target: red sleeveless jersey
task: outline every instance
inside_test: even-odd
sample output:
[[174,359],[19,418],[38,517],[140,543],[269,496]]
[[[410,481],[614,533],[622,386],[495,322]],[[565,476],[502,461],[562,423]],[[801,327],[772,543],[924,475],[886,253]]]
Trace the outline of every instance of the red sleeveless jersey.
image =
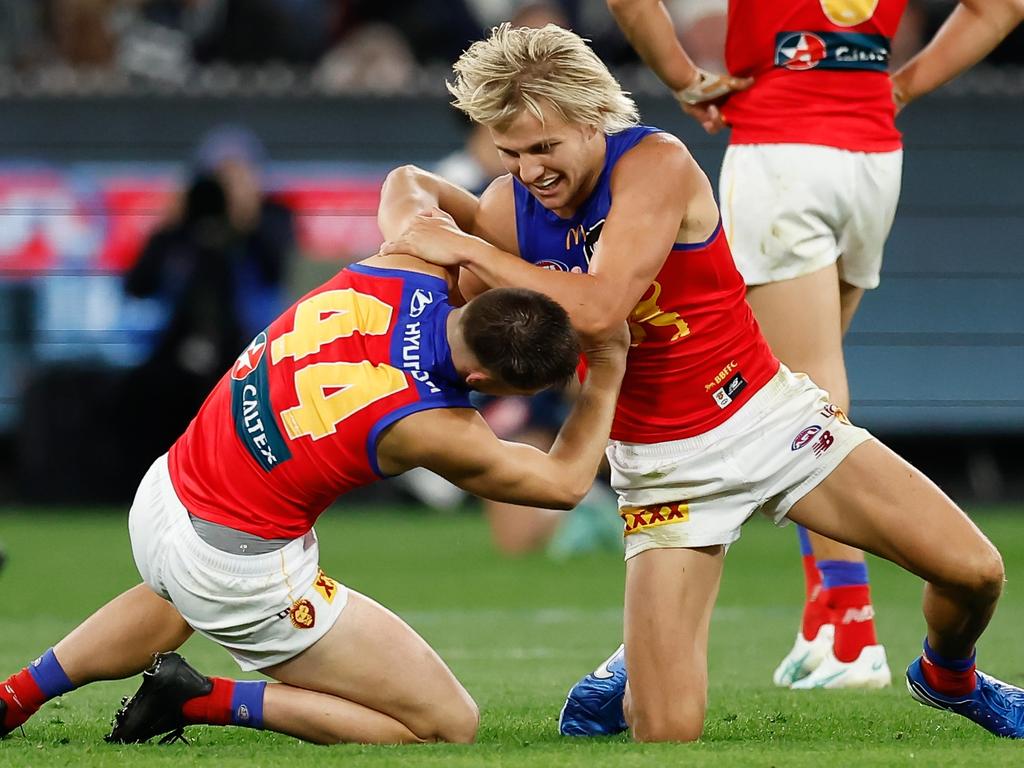
[[735,266],[721,224],[705,243],[675,245],[655,279],[628,318],[632,341],[611,435],[616,440],[643,443],[669,441],[703,434],[724,422],[778,371],[779,363],[770,350],[745,299],[745,285]]
[[894,108],[888,72],[890,45],[908,0],[729,0],[726,60],[731,75],[754,77],[753,86],[730,97],[723,108],[723,115],[732,128],[730,143],[803,143],[831,146],[854,151],[875,152],[898,150],[902,142],[894,123]]
[[444,280],[420,273],[352,265],[300,300],[256,337],[214,389],[191,424],[169,451],[170,479],[186,510],[202,519],[267,538],[297,538],[308,531],[325,508],[340,494],[381,477],[376,456],[376,440],[385,427],[414,412],[437,407],[470,407],[467,391],[452,365],[445,324],[451,309]]

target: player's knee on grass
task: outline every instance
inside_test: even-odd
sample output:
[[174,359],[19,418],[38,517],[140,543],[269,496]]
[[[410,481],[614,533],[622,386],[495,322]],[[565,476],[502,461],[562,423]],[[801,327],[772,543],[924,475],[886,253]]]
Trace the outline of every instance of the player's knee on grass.
[[472,743],[475,739],[479,724],[479,709],[468,693],[463,692],[462,700],[454,701],[437,711],[431,728],[432,732],[427,734],[416,733],[427,741],[440,741],[452,743]]
[[690,702],[671,707],[641,707],[634,700],[630,707],[631,726],[634,739],[641,742],[690,742],[698,740],[702,736],[705,710],[698,702]]

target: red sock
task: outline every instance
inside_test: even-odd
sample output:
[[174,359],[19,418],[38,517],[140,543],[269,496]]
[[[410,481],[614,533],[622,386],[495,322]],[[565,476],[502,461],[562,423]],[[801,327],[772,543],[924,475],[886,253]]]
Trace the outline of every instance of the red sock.
[[801,633],[805,640],[811,641],[816,637],[822,625],[828,623],[829,615],[826,600],[826,591],[822,589],[822,579],[813,554],[801,556],[805,581],[805,602],[802,620]]
[[922,672],[926,682],[934,690],[946,696],[964,696],[970,694],[976,686],[976,666],[972,664],[964,670],[955,670],[940,666],[931,661],[925,653],[922,657]]
[[856,660],[865,646],[878,644],[874,622],[874,613],[871,601],[869,584],[834,587],[828,590],[828,605],[831,621],[835,627],[833,651],[837,660],[848,663]]
[[7,710],[3,725],[6,731],[20,726],[46,702],[47,698],[38,685],[27,667],[0,683],[0,697],[7,703]]
[[232,701],[235,685],[235,681],[231,679],[215,677],[210,677],[213,687],[210,693],[190,699],[184,703],[181,711],[188,722],[194,724],[227,725],[232,723]]

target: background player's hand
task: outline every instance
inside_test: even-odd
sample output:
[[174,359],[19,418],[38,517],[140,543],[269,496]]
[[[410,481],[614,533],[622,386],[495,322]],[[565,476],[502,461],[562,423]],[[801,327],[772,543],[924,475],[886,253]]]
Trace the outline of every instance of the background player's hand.
[[478,239],[462,231],[447,213],[436,207],[428,211],[415,215],[409,225],[401,235],[394,239],[386,241],[379,252],[384,255],[398,253],[412,255],[439,266],[454,267],[460,264],[459,252],[461,247]]
[[720,106],[733,93],[751,87],[753,78],[740,78],[725,74],[712,73],[702,69],[697,69],[694,81],[685,88],[673,92],[677,101],[684,112],[697,120],[709,134],[715,134],[727,127],[720,110]]
[[905,88],[900,81],[898,72],[890,77],[892,90],[892,94],[895,110],[895,114],[898,115],[910,100],[906,94]]

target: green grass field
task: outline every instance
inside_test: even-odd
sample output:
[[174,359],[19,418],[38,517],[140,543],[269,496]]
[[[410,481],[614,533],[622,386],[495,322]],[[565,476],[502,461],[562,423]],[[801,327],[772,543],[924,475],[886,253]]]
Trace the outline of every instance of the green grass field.
[[[50,703],[19,732],[0,742],[0,766],[230,766],[312,765],[379,766],[540,766],[649,765],[798,767],[823,765],[1020,766],[1024,745],[994,738],[960,718],[916,705],[905,692],[901,670],[917,654],[924,627],[919,612],[920,582],[883,562],[871,561],[879,631],[896,678],[894,688],[880,692],[792,692],[772,688],[769,674],[791,641],[797,625],[801,587],[795,535],[754,519],[731,551],[712,629],[710,703],[704,740],[694,745],[634,745],[625,738],[569,741],[556,735],[556,717],[568,687],[607,655],[620,640],[623,567],[617,555],[596,555],[557,564],[541,556],[505,561],[492,553],[485,524],[477,515],[438,516],[369,508],[327,513],[319,527],[323,567],[332,576],[396,609],[440,652],[479,703],[483,719],[477,745],[315,747],[272,734],[233,729],[191,728],[192,745],[114,747],[101,741],[121,696],[135,690],[138,680],[96,684]],[[0,536],[11,558],[0,580],[0,673],[5,675],[23,666],[108,598],[136,582],[122,514],[74,512],[0,512]],[[1005,554],[1009,580],[1000,609],[978,652],[983,669],[1016,684],[1024,684],[1024,608],[1019,580],[1024,572],[1024,512],[992,509],[975,518]],[[207,674],[238,675],[228,654],[201,638],[192,638],[182,652]]]

